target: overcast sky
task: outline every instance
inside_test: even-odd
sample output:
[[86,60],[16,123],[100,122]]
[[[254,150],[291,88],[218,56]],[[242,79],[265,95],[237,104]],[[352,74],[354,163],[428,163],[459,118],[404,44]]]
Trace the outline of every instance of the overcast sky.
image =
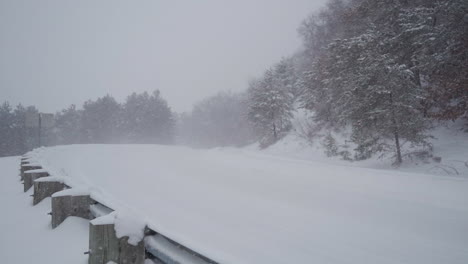
[[159,90],[176,112],[189,111],[194,103],[221,90],[241,91],[246,88],[248,80],[262,73],[266,68],[280,59],[293,53],[301,44],[296,30],[301,21],[311,12],[324,4],[325,0],[188,0],[184,1],[164,0],[0,0],[0,101],[9,101],[14,104],[36,105],[42,112],[54,112],[72,104],[80,106],[86,99],[95,99],[108,93],[121,101],[132,92]]

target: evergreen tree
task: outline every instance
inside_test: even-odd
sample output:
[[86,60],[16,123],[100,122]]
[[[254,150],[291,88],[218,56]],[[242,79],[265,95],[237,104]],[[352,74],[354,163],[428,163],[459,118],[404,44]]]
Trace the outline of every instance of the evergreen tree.
[[183,115],[181,121],[181,125],[179,130],[182,141],[188,144],[199,147],[232,146],[241,146],[251,142],[252,137],[252,133],[250,125],[246,117],[246,102],[244,94],[238,94],[222,92],[207,98],[195,105],[190,115]]
[[175,125],[173,115],[167,103],[160,95],[160,91],[154,91],[151,95],[146,92],[139,94],[134,93],[127,97],[125,104],[123,105],[122,124],[122,128],[124,135],[126,141],[134,143],[162,143],[167,144],[173,142],[174,126]]
[[268,141],[276,141],[283,132],[288,131],[291,127],[291,119],[293,115],[293,97],[287,86],[285,86],[286,81],[278,75],[274,69],[268,69],[261,80],[251,82],[248,92],[248,100],[249,104],[248,109],[248,118],[252,123],[261,137]]
[[36,108],[32,106],[26,108],[19,104],[13,111],[13,109],[8,102],[4,102],[0,107],[0,156],[9,156],[20,155],[36,147],[38,143],[38,133],[37,128],[30,128],[25,126],[25,120],[26,112],[37,114],[38,112]]
[[121,106],[112,96],[107,95],[94,101],[90,100],[84,103],[83,108],[81,122],[81,134],[82,138],[81,142],[86,143],[111,143],[118,139],[120,134],[119,128],[120,124]]
[[71,106],[63,110],[55,115],[55,128],[56,144],[75,144],[80,143],[81,136],[80,135],[80,131],[82,131],[81,124],[82,119],[81,114],[82,114],[80,110],[77,110],[75,105],[71,105]]
[[[423,90],[413,82],[414,74],[407,65],[397,63],[391,54],[385,54],[385,46],[381,32],[370,30],[364,34],[353,38],[334,41],[319,61],[323,67],[316,66],[311,74],[313,81],[320,88],[310,89],[305,106],[317,111],[317,119],[324,121],[333,121],[340,124],[350,123],[353,127],[353,139],[356,143],[367,146],[371,152],[395,150],[396,155],[396,164],[402,163],[401,142],[402,138],[414,144],[425,144],[425,137],[424,132],[427,128],[427,123],[417,106],[423,97]],[[387,139],[392,139],[394,143],[392,149],[387,143]]]
[[20,155],[38,146],[38,127],[26,127],[25,123],[26,115],[27,113],[32,114],[37,114],[40,112],[33,106],[24,107],[20,104],[16,106],[16,107],[13,113],[14,115],[14,121],[12,126],[13,134],[10,140],[13,144],[13,148],[12,152],[15,155]]
[[419,35],[417,41],[425,44],[422,51],[425,55],[421,63],[421,67],[427,84],[431,115],[439,119],[448,120],[454,120],[461,117],[468,118],[468,14],[468,2],[463,0],[454,0],[450,1],[437,1],[433,2],[429,1],[427,5],[432,7],[430,15],[426,20],[425,23],[430,25],[428,33]]
[[12,128],[14,122],[14,118],[10,104],[8,102],[4,102],[0,107],[0,156],[5,156],[12,155],[13,151],[11,141],[14,135],[14,132]]

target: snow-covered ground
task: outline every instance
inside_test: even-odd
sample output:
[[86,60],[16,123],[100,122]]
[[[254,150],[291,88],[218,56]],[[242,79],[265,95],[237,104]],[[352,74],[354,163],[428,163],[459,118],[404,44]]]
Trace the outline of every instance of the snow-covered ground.
[[[312,160],[333,165],[339,165],[370,168],[388,170],[395,170],[405,172],[412,172],[444,176],[468,178],[468,133],[466,132],[466,120],[458,120],[454,122],[448,121],[435,124],[435,128],[426,132],[434,138],[429,139],[430,144],[432,144],[434,157],[440,157],[442,161],[438,162],[430,158],[421,159],[405,157],[403,164],[398,168],[392,166],[393,158],[387,156],[380,159],[378,154],[368,160],[347,162],[340,157],[327,157],[325,153],[325,149],[321,141],[323,136],[329,133],[329,131],[319,131],[311,142],[305,138],[303,128],[310,118],[302,111],[298,111],[293,122],[293,130],[287,135],[275,144],[261,151],[263,153],[290,158],[308,160]],[[338,144],[345,144],[347,138],[349,139],[348,131],[341,131],[341,133],[332,133]],[[260,150],[257,143],[244,148],[249,150],[256,151]],[[408,148],[408,144],[403,144],[402,148],[403,154],[416,150]]]
[[83,264],[87,263],[87,256],[83,254],[88,248],[88,221],[80,218],[72,217],[66,219],[64,223],[57,228],[52,230],[50,222],[50,216],[46,214],[50,211],[50,197],[44,200],[36,206],[32,207],[32,189],[26,193],[23,192],[23,186],[20,181],[19,175],[19,157],[11,157],[7,158],[0,158],[0,207],[2,211],[0,218],[0,255],[1,263],[10,264],[27,264],[31,263],[42,264]]
[[[355,165],[337,164],[289,158],[243,149],[226,149],[196,150],[183,147],[148,145],[75,145],[39,149],[29,154],[54,176],[62,177],[67,184],[89,191],[95,199],[115,209],[129,212],[140,217],[152,228],[182,244],[221,263],[425,263],[468,263],[468,179],[463,177],[441,176],[392,170],[362,168]],[[15,180],[6,183],[20,187],[14,176],[7,175]],[[27,197],[14,198],[26,202]]]

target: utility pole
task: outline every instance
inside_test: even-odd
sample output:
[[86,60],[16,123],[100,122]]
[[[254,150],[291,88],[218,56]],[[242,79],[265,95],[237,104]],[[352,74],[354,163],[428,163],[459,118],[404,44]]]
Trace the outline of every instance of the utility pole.
[[[53,127],[54,123],[54,118],[53,114],[45,113],[28,113],[27,111],[25,119],[25,126],[31,128],[37,128],[37,147],[41,147],[42,145],[42,133],[44,128],[49,128]],[[34,134],[35,130],[31,133]]]
[[42,134],[41,136],[42,125],[41,118],[42,120],[41,115],[43,114],[39,113],[38,114],[38,147],[41,147],[41,140]]

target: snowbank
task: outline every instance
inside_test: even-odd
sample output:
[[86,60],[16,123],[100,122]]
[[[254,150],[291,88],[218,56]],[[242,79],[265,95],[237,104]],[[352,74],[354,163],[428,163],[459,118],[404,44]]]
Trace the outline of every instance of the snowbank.
[[0,158],[0,208],[2,208],[2,213],[0,219],[1,236],[0,237],[0,251],[1,263],[10,264],[25,264],[30,263],[45,264],[83,264],[87,263],[87,256],[82,253],[88,250],[88,244],[89,224],[87,220],[75,217],[69,217],[57,228],[52,230],[50,222],[50,216],[46,213],[51,211],[49,197],[33,207],[30,195],[32,193],[32,189],[26,193],[23,192],[23,187],[19,181],[18,170],[20,162],[19,156],[12,158]]
[[[339,156],[331,157],[327,157],[325,153],[326,149],[322,144],[324,136],[330,133],[336,141],[338,145],[348,145],[351,152],[356,146],[349,141],[350,131],[330,132],[329,130],[323,129],[315,132],[315,135],[311,142],[306,137],[308,127],[313,125],[307,120],[311,118],[302,111],[298,111],[293,121],[293,125],[294,129],[287,135],[276,143],[260,152],[283,157],[289,157],[297,159],[311,160],[334,165],[361,167],[378,169],[420,173],[444,176],[468,178],[468,133],[466,132],[466,121],[462,120],[442,122],[434,124],[435,128],[427,132],[434,138],[429,139],[429,143],[433,145],[433,154],[435,158],[440,158],[440,162],[435,159],[427,158],[422,159],[405,157],[402,165],[398,168],[391,166],[394,160],[389,156],[379,159],[379,153],[367,160],[359,161],[345,161]],[[403,142],[402,147],[403,155],[407,155],[416,150]],[[259,151],[258,143],[248,147],[247,150]]]

